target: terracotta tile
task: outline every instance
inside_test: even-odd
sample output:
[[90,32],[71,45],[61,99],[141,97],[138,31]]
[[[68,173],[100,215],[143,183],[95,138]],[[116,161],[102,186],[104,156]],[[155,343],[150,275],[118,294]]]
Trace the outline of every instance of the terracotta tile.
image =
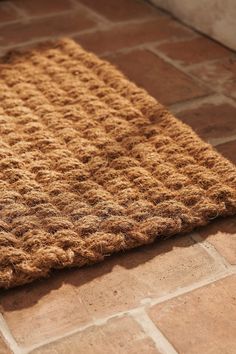
[[20,8],[27,12],[27,14],[32,15],[47,15],[51,13],[59,12],[68,10],[72,8],[72,2],[69,0],[58,0],[54,1],[42,0],[38,1],[26,0],[19,0],[21,1],[16,0],[12,0],[13,3]]
[[145,253],[143,253],[142,246],[133,257],[126,257],[120,260],[120,264],[127,268],[130,275],[140,280],[145,286],[145,296],[147,297],[154,298],[159,297],[174,291],[179,287],[183,287],[203,279],[212,274],[216,273],[222,269],[221,265],[216,262],[197,244],[193,242],[189,235],[178,237],[160,242],[153,246],[151,245],[145,249]]
[[94,319],[98,319],[137,307],[146,298],[155,298],[202,279],[221,270],[221,265],[215,262],[198,244],[194,244],[188,236],[184,236],[155,243],[147,247],[141,247],[132,251],[110,257],[100,264],[84,268],[57,272],[50,279],[36,282],[30,285],[3,292],[0,299],[3,314],[11,331],[19,344],[25,346],[36,344],[55,336],[59,336],[77,328],[82,325],[86,325]]
[[220,219],[216,220],[207,226],[199,230],[200,235],[214,246],[219,253],[228,260],[228,262],[232,264],[236,264],[236,220],[235,216],[230,218]]
[[176,113],[177,117],[192,127],[196,132],[199,135],[206,140],[218,138],[228,137],[236,134],[236,118],[235,120],[236,108],[228,103],[216,104],[204,103],[199,107],[193,109],[189,109]]
[[142,1],[134,0],[121,0],[117,1],[103,0],[79,0],[80,3],[82,3],[100,14],[104,16],[108,19],[112,21],[126,21],[132,19],[144,18],[146,16],[162,14],[158,9],[151,6],[146,2]]
[[12,352],[9,348],[7,344],[5,342],[0,333],[0,353],[3,354],[12,354]]
[[115,56],[107,56],[106,58],[116,65],[122,71],[133,81],[138,85],[146,89],[148,92],[162,103],[168,105],[195,97],[204,96],[208,91],[204,88],[199,86],[198,84],[185,74],[177,69],[154,54],[146,50],[135,50],[126,54],[118,54]]
[[207,286],[155,306],[149,312],[151,317],[154,322],[175,348],[178,353],[185,354],[197,354],[201,353],[208,354],[235,354],[236,344],[236,284],[236,274],[223,279]]
[[221,144],[216,147],[219,152],[228,159],[236,165],[236,140],[228,142],[227,143]]
[[1,28],[0,46],[12,46],[23,43],[29,41],[41,39],[45,37],[67,35],[71,33],[77,32],[94,26],[95,24],[92,20],[88,18],[87,13],[81,10],[76,10],[76,11],[66,14],[42,18],[38,18],[28,22],[11,24],[12,25],[7,25]]
[[[207,274],[211,274],[219,269],[212,259],[196,245],[195,246],[189,238],[178,238],[178,239],[161,243],[157,246],[136,250],[129,254],[123,256],[116,259],[119,263],[119,267],[115,266],[111,273],[102,278],[96,277],[91,284],[85,286],[80,289],[80,294],[82,299],[92,316],[101,317],[115,313],[119,311],[123,311],[139,305],[143,298],[160,296],[169,292],[175,289],[179,286],[184,286],[192,282],[203,278]],[[199,258],[193,262],[194,256]],[[181,260],[177,266],[177,259]],[[110,260],[113,264],[114,260]]]
[[222,92],[235,98],[236,98],[236,79],[235,81],[236,73],[236,56],[215,62],[207,63],[200,65],[195,68],[191,69],[191,73],[216,88]]
[[0,3],[0,25],[2,25],[6,22],[16,20],[19,18],[19,15],[15,8],[14,8],[10,2],[6,2],[2,1]]
[[158,50],[162,51],[165,54],[172,59],[178,61],[182,64],[187,65],[193,64],[209,60],[213,60],[232,55],[232,52],[224,47],[218,44],[214,41],[205,37],[201,36],[202,37],[195,38],[188,40],[162,44],[163,45],[158,46]]
[[0,302],[5,313],[5,317],[13,334],[19,343],[29,344],[38,343],[38,341],[49,339],[52,335],[61,335],[72,328],[75,323],[78,326],[90,321],[91,317],[78,295],[76,297],[76,288],[66,286],[63,282],[59,283],[52,279],[39,282],[31,286],[27,286],[11,290],[6,292]]
[[183,38],[192,36],[191,32],[178,24],[177,22],[167,18],[161,18],[140,23],[124,24],[117,25],[109,29],[96,31],[95,33],[91,33],[80,35],[75,37],[76,40],[87,49],[99,54],[116,51],[122,48],[127,48],[148,42],[157,42],[164,39],[171,38]]
[[31,352],[33,354],[52,354],[50,353],[71,354],[107,354],[111,353],[122,354],[134,354],[138,353],[147,354],[160,354],[151,338],[149,338],[135,321],[135,320],[129,317],[122,317],[108,320],[106,324],[99,326],[93,326],[81,332],[60,340],[56,342],[40,348]]

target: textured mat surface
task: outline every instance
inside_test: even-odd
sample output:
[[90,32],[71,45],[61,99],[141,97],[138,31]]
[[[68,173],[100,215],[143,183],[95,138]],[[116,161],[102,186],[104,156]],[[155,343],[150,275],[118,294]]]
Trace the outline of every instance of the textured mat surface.
[[45,276],[54,268],[60,268],[76,265],[80,266],[99,261],[114,252],[127,249],[151,242],[156,238],[165,237],[191,230],[197,226],[204,225],[217,216],[236,213],[236,168],[194,134],[191,129],[175,118],[143,90],[138,88],[109,64],[82,49],[71,40],[63,40],[48,47],[41,47],[30,53],[6,57],[0,66],[0,287],[8,287],[29,282],[37,278]]

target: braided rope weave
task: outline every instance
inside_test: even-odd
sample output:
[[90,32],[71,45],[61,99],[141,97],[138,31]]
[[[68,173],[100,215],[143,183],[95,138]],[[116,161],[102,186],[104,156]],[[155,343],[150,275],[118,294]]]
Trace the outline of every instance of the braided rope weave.
[[65,39],[47,47],[40,47],[32,52],[10,57],[2,61],[0,70],[0,287],[9,287],[29,282],[37,278],[47,276],[51,269],[98,262],[111,253],[149,243],[159,237],[168,237],[177,233],[189,231],[197,226],[204,225],[217,216],[236,213],[236,168],[222,157],[209,145],[200,140],[189,127],[177,120],[153,98],[129,81],[110,64],[85,51],[71,40]]

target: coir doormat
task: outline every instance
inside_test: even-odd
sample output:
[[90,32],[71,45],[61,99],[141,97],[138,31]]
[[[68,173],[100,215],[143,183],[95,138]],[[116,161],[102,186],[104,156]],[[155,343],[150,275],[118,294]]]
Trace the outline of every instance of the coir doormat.
[[217,216],[236,213],[236,168],[204,142],[187,126],[176,119],[152,97],[129,81],[110,64],[85,51],[71,40],[66,39],[24,54],[9,56],[2,61],[0,69],[0,287],[9,287],[26,283],[49,274],[52,269],[73,266],[82,266],[100,261],[110,254],[152,242],[157,238],[162,238],[191,230],[197,226],[204,225]]

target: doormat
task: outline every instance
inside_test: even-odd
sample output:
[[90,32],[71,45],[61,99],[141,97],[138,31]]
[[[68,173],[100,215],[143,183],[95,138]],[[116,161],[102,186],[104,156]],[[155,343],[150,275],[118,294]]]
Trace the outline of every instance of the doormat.
[[63,39],[53,44],[41,46],[28,53],[8,55],[1,61],[0,70],[0,263],[0,286],[6,288],[30,282],[34,279],[47,276],[52,269],[91,264],[100,261],[112,253],[129,249],[180,233],[191,231],[195,227],[204,225],[216,217],[236,213],[236,168],[196,135],[189,127],[178,120],[144,90],[137,87],[110,64],[87,52],[70,39]]

